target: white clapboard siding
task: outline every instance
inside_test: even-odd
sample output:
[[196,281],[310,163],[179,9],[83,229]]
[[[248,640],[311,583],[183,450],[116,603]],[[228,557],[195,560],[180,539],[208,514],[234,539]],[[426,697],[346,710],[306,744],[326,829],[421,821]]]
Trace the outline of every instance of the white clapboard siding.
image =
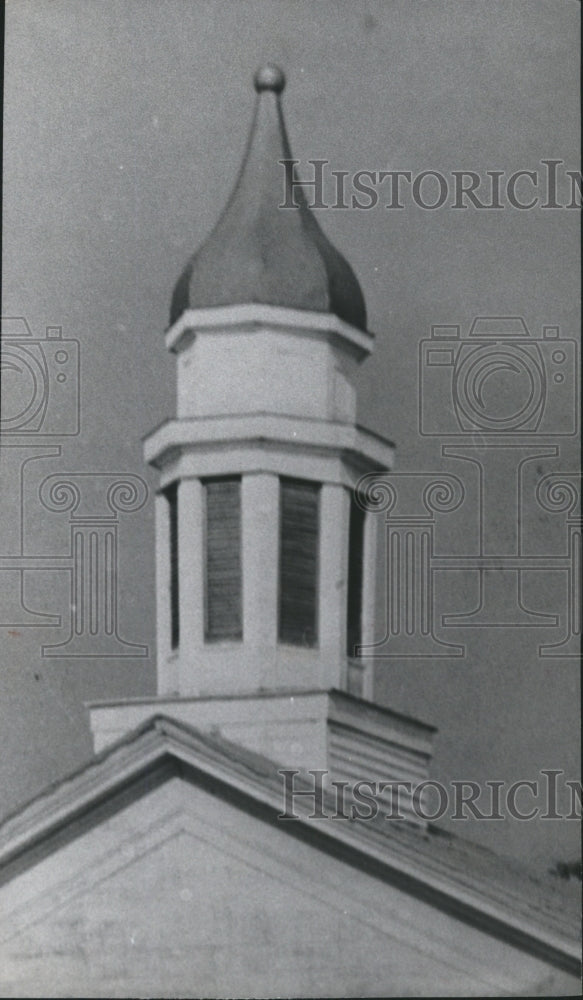
[[[331,723],[328,730],[328,738],[330,758],[330,771],[335,779],[348,780],[352,788],[357,781],[368,781],[378,783],[385,781],[410,781],[413,790],[428,777],[428,760],[426,755],[402,748],[388,741],[380,741],[377,737],[369,738],[364,734],[340,725]],[[424,827],[427,823],[412,811],[410,797],[404,789],[399,791],[399,812],[408,820]],[[384,804],[383,812],[390,813],[393,792],[387,788],[379,797],[379,802]]]

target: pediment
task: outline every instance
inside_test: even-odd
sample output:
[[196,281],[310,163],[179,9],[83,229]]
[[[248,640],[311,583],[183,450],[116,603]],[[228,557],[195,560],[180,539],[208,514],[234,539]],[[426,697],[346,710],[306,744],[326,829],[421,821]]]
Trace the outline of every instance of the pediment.
[[515,950],[497,941],[484,952],[484,935],[451,917],[437,916],[432,907],[361,872],[339,858],[323,857],[318,850],[176,775],[40,861],[3,890],[0,938],[5,996],[37,995],[118,996],[182,996],[373,995],[431,995],[435,984],[452,995],[503,994],[529,975],[534,985],[548,970],[544,963],[516,956]]
[[[172,720],[157,717],[101,754],[92,764],[22,810],[0,828],[0,857],[5,884],[0,885],[0,944],[9,996],[34,992],[34,975],[42,973],[45,996],[47,970],[55,968],[56,996],[68,981],[73,995],[128,995],[128,981],[135,995],[314,995],[313,970],[318,968],[318,991],[339,995],[404,995],[414,982],[416,995],[431,995],[432,983],[448,984],[451,995],[469,995],[477,982],[492,995],[516,990],[527,980],[534,990],[546,977],[576,972],[577,948],[569,918],[527,892],[528,884],[499,873],[485,853],[413,832],[371,825],[311,821],[281,822],[281,780],[272,761],[221,740],[214,740]],[[96,981],[94,943],[112,959],[110,979]],[[180,963],[192,978],[193,960],[200,986],[188,993]],[[172,990],[163,993],[171,968]]]

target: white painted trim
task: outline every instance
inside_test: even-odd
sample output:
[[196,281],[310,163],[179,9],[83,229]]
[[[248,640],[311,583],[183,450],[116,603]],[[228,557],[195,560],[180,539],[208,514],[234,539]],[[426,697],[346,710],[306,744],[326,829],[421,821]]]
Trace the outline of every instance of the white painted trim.
[[[361,623],[362,645],[373,645],[375,641],[375,635],[377,588],[377,573],[379,522],[380,514],[373,511],[366,511],[364,521],[363,558],[362,600]],[[374,657],[361,659],[363,670],[363,683],[362,694],[364,699],[372,701],[374,689]]]
[[255,303],[210,308],[185,310],[180,317],[166,332],[165,339],[168,350],[178,352],[188,346],[197,332],[210,331],[219,333],[223,330],[263,328],[277,328],[289,333],[309,334],[331,336],[346,342],[362,357],[370,354],[373,348],[374,334],[350,325],[332,313],[308,311]]
[[204,506],[203,487],[199,479],[181,479],[178,488],[178,541],[179,563],[179,596],[180,618],[179,662],[182,675],[186,669],[190,672],[188,677],[181,675],[179,679],[179,691],[195,692],[198,679],[194,675],[195,666],[193,652],[203,646],[204,640]]
[[243,577],[243,638],[246,645],[257,650],[258,665],[263,661],[268,675],[264,683],[274,683],[272,664],[273,652],[277,643],[278,595],[278,576],[279,478],[274,474],[255,474],[242,476],[242,555]]
[[147,463],[160,467],[181,451],[200,452],[212,447],[218,454],[230,445],[252,443],[264,449],[274,445],[289,452],[318,450],[323,454],[332,452],[336,454],[347,453],[362,458],[364,464],[379,472],[392,468],[395,447],[389,440],[356,425],[270,414],[250,414],[252,415],[176,419],[167,421],[144,440],[144,456]]
[[329,670],[328,674],[322,681],[324,685],[332,685],[338,674],[338,665],[346,661],[346,627],[347,605],[349,523],[350,499],[348,490],[342,485],[323,483],[320,493],[320,544],[319,567],[319,644]]
[[157,661],[158,689],[160,693],[170,693],[177,689],[177,680],[173,675],[173,651],[171,647],[170,571],[170,522],[168,501],[162,493],[157,493],[155,500],[155,555],[156,617]]

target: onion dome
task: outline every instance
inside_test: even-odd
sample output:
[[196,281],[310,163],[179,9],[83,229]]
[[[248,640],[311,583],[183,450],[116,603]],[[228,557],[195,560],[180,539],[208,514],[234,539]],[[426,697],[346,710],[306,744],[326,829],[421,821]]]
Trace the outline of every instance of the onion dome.
[[[309,208],[305,194],[297,182],[292,186],[292,172],[279,161],[292,159],[281,107],[280,95],[285,87],[284,73],[276,66],[266,66],[255,74],[256,108],[246,152],[235,187],[224,211],[212,233],[189,260],[174,289],[171,307],[171,325],[188,309],[254,303],[331,313],[362,330],[366,330],[366,310],[361,288],[349,264],[328,240]],[[283,203],[294,207],[282,208]]]

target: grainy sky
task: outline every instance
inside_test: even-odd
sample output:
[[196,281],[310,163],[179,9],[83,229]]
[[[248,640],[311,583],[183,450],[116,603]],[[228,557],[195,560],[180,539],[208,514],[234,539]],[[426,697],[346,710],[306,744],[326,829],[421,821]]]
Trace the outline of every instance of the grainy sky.
[[[38,484],[56,471],[134,471],[155,490],[156,478],[141,462],[141,438],[174,410],[174,364],[163,343],[172,287],[190,253],[210,231],[231,189],[243,153],[253,109],[252,72],[265,61],[279,62],[289,79],[283,102],[293,151],[305,176],[310,158],[328,159],[332,170],[437,170],[451,181],[451,171],[541,171],[541,159],[563,160],[565,169],[578,170],[579,6],[574,0],[449,0],[345,3],[157,0],[11,0],[6,7],[3,316],[24,316],[37,338],[52,324],[80,342],[82,431],[75,437],[54,439],[61,451],[29,463],[22,477],[22,519],[18,469],[30,451],[3,448],[2,555],[13,554],[21,517],[28,554],[67,555],[68,520],[38,507]],[[434,212],[416,207],[405,187],[404,210],[343,210],[319,212],[320,224],[351,262],[364,291],[377,351],[359,376],[360,420],[398,443],[397,471],[448,472],[467,477],[468,510],[439,527],[439,552],[476,553],[475,485],[469,465],[442,456],[443,439],[419,434],[417,407],[419,344],[434,324],[460,324],[466,334],[475,316],[522,316],[536,337],[544,325],[557,325],[565,339],[579,330],[578,262],[579,212],[564,210],[453,211],[448,204]],[[383,660],[376,667],[377,700],[439,726],[433,776],[442,779],[536,780],[540,768],[563,769],[567,778],[577,778],[579,718],[578,667],[576,660],[538,657],[539,643],[560,641],[561,629],[511,628],[450,629],[447,639],[467,646],[464,658]],[[123,636],[151,647],[149,659],[73,660],[41,658],[40,644],[64,640],[68,630],[15,627],[6,609],[14,598],[15,575],[0,572],[0,592],[6,597],[0,631],[2,682],[0,706],[2,814],[89,758],[92,748],[83,702],[155,691],[153,522],[151,502],[120,522],[120,611]],[[578,853],[579,831],[575,822],[453,823],[453,828],[506,854],[522,857],[543,868]],[[522,517],[531,553],[557,553],[563,545],[564,523],[536,508],[531,476]],[[56,570],[26,574],[25,601],[33,609],[63,615],[68,604],[67,573]],[[565,616],[564,573],[533,572],[523,581],[526,607]],[[436,574],[436,606],[441,614],[470,611],[476,602],[476,574]],[[515,453],[489,471],[489,516],[503,523],[514,503]],[[576,450],[564,437],[555,456],[541,457],[536,474],[575,470]],[[526,201],[530,190],[525,180],[519,194]],[[500,392],[513,395],[512,377]]]

